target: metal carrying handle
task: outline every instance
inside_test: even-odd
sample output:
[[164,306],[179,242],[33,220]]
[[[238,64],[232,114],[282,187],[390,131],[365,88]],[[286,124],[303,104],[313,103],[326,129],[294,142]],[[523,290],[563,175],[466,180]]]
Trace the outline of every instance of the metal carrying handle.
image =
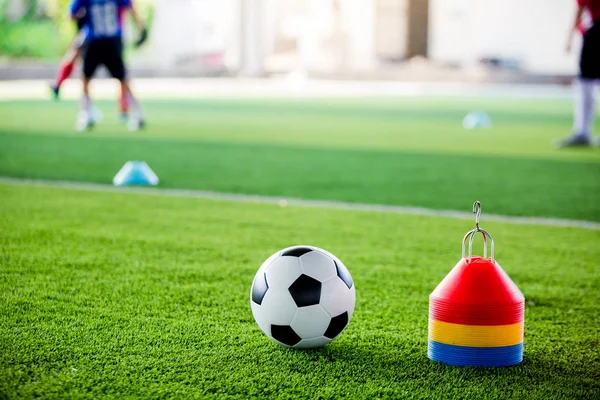
[[477,232],[481,232],[483,236],[484,242],[484,249],[483,258],[487,258],[487,238],[489,237],[491,244],[491,260],[494,261],[494,242],[492,236],[488,232],[483,229],[479,227],[479,222],[481,214],[482,207],[480,201],[475,201],[473,205],[473,213],[476,214],[476,228],[470,231],[464,236],[462,244],[462,258],[465,259],[465,246],[468,238],[469,239],[468,262],[471,262],[472,256],[472,248],[473,240]]

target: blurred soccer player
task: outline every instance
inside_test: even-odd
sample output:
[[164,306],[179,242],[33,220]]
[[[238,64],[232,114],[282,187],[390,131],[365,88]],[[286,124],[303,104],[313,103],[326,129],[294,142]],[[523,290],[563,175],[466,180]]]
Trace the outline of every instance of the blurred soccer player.
[[[583,30],[583,42],[580,57],[580,73],[576,85],[576,97],[574,115],[574,123],[572,135],[559,141],[557,145],[561,147],[588,146],[592,145],[592,134],[594,119],[595,104],[594,93],[594,86],[600,82],[600,0],[577,0],[578,6],[574,23],[567,42],[567,51],[571,50],[572,42],[575,32]],[[586,11],[591,17],[591,26],[585,29],[583,18]]]
[[112,77],[120,81],[121,88],[121,103],[122,111],[132,110],[128,125],[130,130],[137,130],[144,124],[141,106],[133,94],[126,76],[126,70],[123,59],[123,48],[122,35],[123,19],[127,11],[130,11],[138,29],[142,32],[137,44],[138,46],[146,39],[146,30],[138,15],[133,7],[131,0],[73,0],[71,6],[71,15],[75,18],[82,15],[83,9],[85,22],[89,30],[89,41],[84,50],[83,61],[83,95],[81,101],[81,109],[77,119],[76,129],[80,131],[93,127],[94,121],[92,110],[92,103],[89,93],[89,85],[98,66],[103,65],[107,68]]

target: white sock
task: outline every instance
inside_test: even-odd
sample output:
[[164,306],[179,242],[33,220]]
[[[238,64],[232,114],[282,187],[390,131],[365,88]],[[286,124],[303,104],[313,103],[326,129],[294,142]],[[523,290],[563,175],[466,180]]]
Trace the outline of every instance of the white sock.
[[89,114],[90,112],[92,103],[90,98],[88,95],[84,94],[81,99],[80,102],[80,106],[81,110]]
[[134,116],[139,119],[143,119],[143,115],[140,103],[139,103],[131,93],[127,93],[127,100],[128,104],[132,107]]
[[594,95],[594,80],[579,78],[575,86],[576,90],[576,97],[574,115],[574,134],[580,136],[590,137],[594,121],[595,102]]

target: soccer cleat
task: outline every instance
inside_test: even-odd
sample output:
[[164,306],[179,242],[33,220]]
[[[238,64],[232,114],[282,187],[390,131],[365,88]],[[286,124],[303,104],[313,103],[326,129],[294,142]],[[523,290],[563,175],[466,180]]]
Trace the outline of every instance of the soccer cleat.
[[141,118],[137,118],[134,117],[130,118],[127,125],[128,129],[128,130],[132,132],[137,131],[145,127],[145,123],[143,119]]
[[126,113],[121,113],[119,117],[119,123],[126,124],[128,122],[129,118],[128,114]]
[[53,96],[53,100],[58,100],[60,99],[59,94],[60,89],[59,87],[55,85],[51,85],[50,87],[52,98]]
[[90,117],[93,123],[103,122],[104,116],[101,110],[96,106],[92,106],[90,112]]
[[80,111],[78,115],[76,123],[75,128],[76,131],[81,132],[91,129],[94,125],[94,121],[91,117],[89,113],[85,111]]
[[592,142],[588,136],[580,135],[574,135],[576,134],[560,139],[555,142],[555,146],[558,148],[577,147],[588,147],[592,145]]

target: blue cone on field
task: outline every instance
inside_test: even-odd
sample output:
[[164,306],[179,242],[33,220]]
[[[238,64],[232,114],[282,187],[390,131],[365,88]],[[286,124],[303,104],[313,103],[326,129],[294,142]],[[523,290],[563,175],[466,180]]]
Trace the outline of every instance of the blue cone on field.
[[488,114],[482,111],[472,111],[465,116],[463,120],[463,126],[465,129],[486,128],[491,128],[491,120]]
[[156,185],[159,183],[159,179],[145,161],[128,161],[115,176],[112,183],[116,186],[139,185]]

